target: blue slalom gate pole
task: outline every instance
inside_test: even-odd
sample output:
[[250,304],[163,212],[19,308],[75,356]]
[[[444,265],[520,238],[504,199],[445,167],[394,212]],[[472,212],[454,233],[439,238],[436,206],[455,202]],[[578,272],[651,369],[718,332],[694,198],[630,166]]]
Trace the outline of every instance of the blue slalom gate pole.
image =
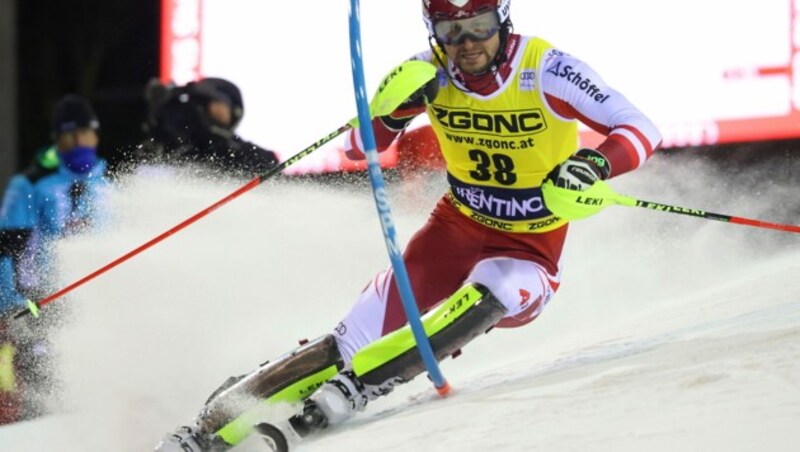
[[419,312],[399,246],[396,240],[396,229],[393,221],[388,197],[380,166],[371,119],[364,75],[360,27],[360,8],[358,0],[350,0],[349,25],[350,49],[353,82],[360,126],[360,133],[368,165],[369,177],[384,237],[403,307],[423,362],[433,383],[440,395],[446,395],[450,388],[441,372],[427,336],[424,331]]

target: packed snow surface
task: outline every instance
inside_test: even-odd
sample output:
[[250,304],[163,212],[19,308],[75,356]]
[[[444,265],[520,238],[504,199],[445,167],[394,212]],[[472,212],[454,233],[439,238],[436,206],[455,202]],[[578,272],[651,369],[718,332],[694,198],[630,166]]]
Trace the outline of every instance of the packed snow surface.
[[[794,451],[800,438],[800,235],[614,206],[591,218],[573,223],[565,252],[563,286],[538,320],[516,330],[495,330],[468,345],[460,357],[442,362],[442,369],[455,391],[441,400],[424,375],[373,404],[349,424],[300,445],[300,451],[636,451]],[[71,316],[56,338],[63,396],[53,415],[0,429],[0,449],[7,452],[51,451],[150,451],[165,433],[191,420],[209,393],[230,375],[241,374],[294,347],[299,339],[324,335],[340,320],[367,281],[389,262],[368,185],[332,185],[292,179],[268,181],[156,246],[58,300]],[[111,224],[98,233],[71,239],[59,245],[59,277],[65,286],[150,239],[234,191],[241,181],[210,180],[168,169],[151,169],[128,176],[111,197]],[[800,224],[796,187],[756,175],[735,178],[699,160],[656,156],[644,169],[610,182],[619,192],[649,200],[729,214]],[[444,187],[443,174],[388,184],[401,245],[423,224]]]

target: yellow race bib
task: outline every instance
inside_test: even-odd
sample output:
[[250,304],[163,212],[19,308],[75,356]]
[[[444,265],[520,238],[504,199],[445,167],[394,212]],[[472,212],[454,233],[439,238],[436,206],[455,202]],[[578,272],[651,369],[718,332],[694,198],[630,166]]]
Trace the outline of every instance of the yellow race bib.
[[460,211],[474,220],[496,229],[512,232],[545,232],[563,225],[566,221],[554,216],[544,205],[540,187],[546,175],[558,164],[574,153],[578,145],[578,129],[576,121],[562,118],[551,112],[537,86],[543,61],[552,46],[542,39],[523,37],[513,61],[511,75],[499,90],[487,96],[461,90],[439,69],[440,88],[436,101],[427,108],[430,121],[439,141],[447,167],[451,201]]

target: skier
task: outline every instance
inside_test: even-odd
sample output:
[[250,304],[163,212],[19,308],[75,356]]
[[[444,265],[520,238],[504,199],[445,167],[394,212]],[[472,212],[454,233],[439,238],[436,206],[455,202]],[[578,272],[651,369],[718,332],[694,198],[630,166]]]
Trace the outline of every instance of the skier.
[[[416,116],[426,111],[444,156],[450,190],[439,201],[426,224],[410,239],[403,256],[419,308],[437,360],[450,356],[475,337],[491,329],[520,327],[536,319],[559,287],[562,249],[568,230],[567,221],[552,214],[543,201],[542,186],[547,180],[564,189],[585,190],[596,181],[618,176],[640,167],[660,145],[661,137],[654,124],[585,62],[556,48],[542,38],[514,33],[510,17],[510,0],[422,0],[423,17],[429,33],[430,49],[411,58],[436,64],[438,76],[388,116],[373,119],[378,151],[387,148]],[[386,268],[369,283],[346,316],[331,333],[305,345],[246,376],[232,379],[213,394],[194,426],[184,428],[164,442],[206,447],[235,443],[252,430],[246,423],[258,424],[256,415],[239,416],[243,411],[228,411],[236,395],[248,394],[270,401],[303,401],[302,411],[289,420],[294,433],[304,436],[320,428],[344,422],[373,400],[424,371],[403,309],[392,270]],[[578,147],[578,121],[607,137],[596,148]],[[351,159],[365,158],[358,129],[349,133],[346,153]],[[286,446],[269,423],[254,427],[281,450]]]

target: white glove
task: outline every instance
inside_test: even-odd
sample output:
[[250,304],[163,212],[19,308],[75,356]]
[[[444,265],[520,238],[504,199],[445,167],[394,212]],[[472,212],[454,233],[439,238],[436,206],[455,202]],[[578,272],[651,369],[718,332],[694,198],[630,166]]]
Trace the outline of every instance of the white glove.
[[548,175],[546,179],[552,181],[557,187],[580,191],[586,190],[598,180],[603,180],[607,179],[611,171],[610,165],[606,158],[598,151],[590,148],[582,148],[563,162],[555,167]]

